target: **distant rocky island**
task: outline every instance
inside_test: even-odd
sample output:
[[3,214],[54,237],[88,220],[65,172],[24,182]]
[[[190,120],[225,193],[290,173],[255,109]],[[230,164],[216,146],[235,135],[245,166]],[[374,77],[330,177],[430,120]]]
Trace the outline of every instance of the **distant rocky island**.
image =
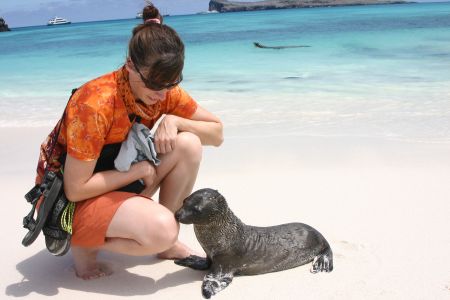
[[209,11],[226,12],[251,11],[256,10],[282,9],[293,8],[325,7],[332,6],[362,5],[385,4],[399,4],[408,3],[408,1],[396,0],[272,0],[252,2],[242,2],[223,0],[211,0],[209,3]]
[[3,18],[0,18],[0,32],[9,31],[10,31],[10,30],[8,26]]

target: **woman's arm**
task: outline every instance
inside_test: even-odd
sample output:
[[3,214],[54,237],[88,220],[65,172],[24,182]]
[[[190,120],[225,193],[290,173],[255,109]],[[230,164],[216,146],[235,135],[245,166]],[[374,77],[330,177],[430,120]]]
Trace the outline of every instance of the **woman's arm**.
[[155,139],[156,149],[158,153],[166,153],[171,151],[176,146],[175,143],[176,135],[181,131],[187,131],[196,134],[200,139],[202,145],[207,145],[220,146],[223,141],[223,125],[219,118],[201,107],[199,105],[190,120],[173,115],[167,115],[164,117],[155,133]]
[[143,161],[132,165],[128,172],[121,172],[114,170],[93,173],[97,160],[91,161],[83,161],[75,158],[67,154],[64,170],[64,190],[67,197],[70,201],[76,202],[88,199],[120,188],[139,179],[143,179],[146,186],[151,184],[152,180],[156,177],[156,172],[154,167],[147,161]]

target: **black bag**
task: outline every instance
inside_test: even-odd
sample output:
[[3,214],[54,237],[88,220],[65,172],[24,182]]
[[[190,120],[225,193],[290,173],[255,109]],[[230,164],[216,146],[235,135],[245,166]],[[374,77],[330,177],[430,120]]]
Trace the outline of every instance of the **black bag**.
[[[29,214],[23,220],[23,226],[29,230],[22,242],[23,246],[28,246],[34,242],[42,229],[45,236],[46,246],[50,253],[57,256],[61,256],[67,253],[70,248],[70,242],[72,231],[72,224],[75,207],[75,203],[68,201],[64,193],[63,180],[58,175],[50,171],[45,174],[42,184],[36,186],[24,196],[33,206]],[[34,215],[37,203],[43,197],[36,219],[34,219]]]

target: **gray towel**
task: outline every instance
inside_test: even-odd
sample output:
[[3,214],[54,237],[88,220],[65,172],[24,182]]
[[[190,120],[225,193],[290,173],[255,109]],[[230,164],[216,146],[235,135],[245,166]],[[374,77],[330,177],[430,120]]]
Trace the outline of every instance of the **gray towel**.
[[151,162],[156,166],[160,165],[160,160],[158,159],[154,144],[154,139],[153,135],[148,128],[144,125],[140,123],[134,123],[131,129],[128,134],[127,139],[123,142],[121,146],[120,151],[114,162],[116,169],[120,171],[129,171],[131,164],[142,161],[147,160]]

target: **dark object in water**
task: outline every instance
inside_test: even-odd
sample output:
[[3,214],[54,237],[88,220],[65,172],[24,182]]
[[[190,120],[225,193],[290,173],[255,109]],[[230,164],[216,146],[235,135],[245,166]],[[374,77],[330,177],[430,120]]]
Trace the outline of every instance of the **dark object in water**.
[[6,25],[6,21],[2,18],[0,18],[0,32],[6,31],[10,31],[10,30],[7,24]]
[[295,48],[312,47],[308,45],[302,45],[284,46],[266,46],[261,44],[257,42],[253,42],[254,46],[258,48],[271,49],[278,49]]

